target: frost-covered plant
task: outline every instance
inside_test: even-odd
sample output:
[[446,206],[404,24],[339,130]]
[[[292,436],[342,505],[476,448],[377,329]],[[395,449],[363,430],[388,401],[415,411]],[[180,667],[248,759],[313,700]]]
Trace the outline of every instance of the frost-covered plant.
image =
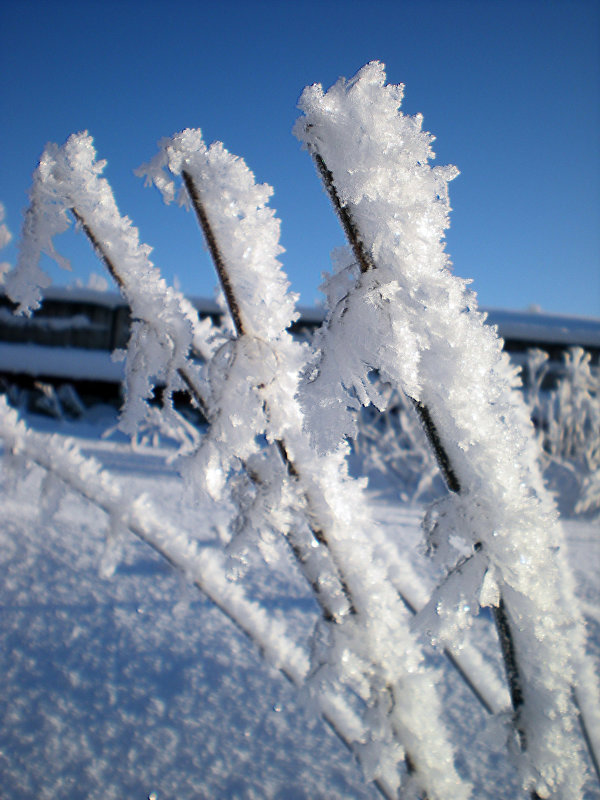
[[564,371],[556,389],[549,399],[545,445],[548,452],[555,457],[581,460],[591,471],[600,468],[600,378],[597,372],[592,370],[590,353],[586,353],[582,348],[576,347],[564,353]]
[[541,455],[545,477],[559,497],[563,512],[574,513],[593,513],[600,509],[600,375],[591,363],[591,354],[577,347],[564,352],[564,365],[555,388],[544,390],[542,386],[549,370],[548,355],[543,351],[535,350],[528,352],[526,366],[527,371],[526,396],[531,414],[538,427],[538,436],[543,449]]
[[[154,384],[159,380],[164,386],[165,407],[174,415],[170,400],[173,392],[187,384],[198,385],[198,369],[188,361],[188,356],[193,347],[203,355],[210,353],[210,322],[200,323],[196,312],[180,292],[168,287],[149,258],[151,248],[139,241],[138,232],[129,219],[120,215],[109,182],[100,176],[107,162],[97,160],[92,138],[86,133],[72,135],[63,146],[48,144],[35,171],[15,269],[7,275],[5,287],[9,297],[19,304],[18,313],[29,313],[40,306],[42,289],[50,284],[50,279],[40,266],[40,255],[45,252],[65,268],[71,268],[54,246],[54,239],[74,221],[84,230],[130,305],[133,321],[126,359],[126,400],[119,423],[122,429],[132,435],[146,415]],[[183,363],[186,367],[185,375],[181,372]]]
[[[511,689],[519,769],[523,787],[543,797],[581,797],[586,770],[577,730],[578,709],[573,701],[573,687],[580,682],[585,656],[582,628],[564,563],[555,553],[564,543],[554,506],[544,488],[537,462],[533,433],[526,406],[514,389],[518,382],[494,330],[487,327],[466,282],[451,275],[442,239],[449,213],[447,183],[458,173],[454,167],[430,167],[432,136],[421,129],[422,117],[407,117],[398,110],[404,87],[386,85],[383,65],[373,61],[349,81],[341,79],[325,93],[319,84],[305,89],[299,104],[303,114],[294,131],[312,154],[353,248],[354,272],[346,271],[346,289],[340,292],[341,275],[335,275],[329,316],[318,342],[320,351],[308,375],[304,396],[311,434],[317,448],[326,449],[356,430],[354,401],[384,405],[369,376],[373,370],[412,399],[452,493],[430,510],[426,525],[429,547],[450,572],[421,618],[435,640],[453,639],[469,620],[459,610],[491,605],[497,621]],[[598,690],[593,682],[585,687],[594,699]]]
[[[217,336],[201,327],[192,308],[162,280],[128,219],[121,216],[87,133],[71,137],[63,148],[49,145],[36,172],[17,266],[7,284],[24,313],[35,307],[48,280],[38,265],[42,250],[60,260],[52,240],[75,218],[130,304],[135,322],[127,353],[128,395],[121,423],[129,432],[145,436],[149,425],[171,431],[172,408],[147,408],[157,379],[167,385],[166,395],[183,386],[203,409],[210,424],[205,437],[188,437],[188,451],[178,462],[190,484],[232,510],[229,549],[241,565],[251,547],[275,565],[281,536],[312,590],[322,613],[309,654],[243,596],[239,583],[244,569],[230,570],[226,555],[200,551],[183,532],[166,526],[145,498],[131,502],[91,461],[47,438],[29,434],[7,409],[0,407],[0,434],[12,452],[49,472],[47,510],[57,507],[56,479],[108,511],[113,532],[129,529],[187,574],[294,684],[307,687],[317,709],[354,754],[384,797],[464,798],[471,787],[458,775],[435,689],[436,675],[426,665],[420,640],[425,629],[460,669],[460,629],[469,624],[468,607],[495,606],[509,668],[523,785],[544,796],[566,797],[567,768],[572,792],[578,793],[584,771],[574,727],[574,672],[587,693],[595,688],[582,658],[583,643],[565,608],[573,600],[570,587],[558,589],[559,562],[551,548],[561,542],[553,508],[539,480],[524,407],[510,391],[516,380],[464,283],[450,276],[441,240],[448,213],[446,184],[456,170],[428,167],[430,137],[421,131],[421,121],[397,113],[402,89],[386,86],[382,65],[370,64],[350,83],[340,82],[325,95],[319,87],[305,90],[302,101],[305,118],[297,129],[312,150],[353,246],[326,287],[332,314],[315,351],[294,341],[286,330],[297,312],[280,264],[279,222],[267,204],[271,187],[257,184],[247,166],[218,143],[207,148],[198,129],[162,141],[158,155],[141,170],[169,202],[176,199],[194,209],[213,258],[231,320],[229,333]],[[357,406],[370,401],[384,409],[387,391],[372,378],[375,370],[385,384],[404,392],[417,412],[453,496],[428,511],[429,547],[451,572],[428,603],[395,544],[379,534],[365,503],[362,482],[349,479],[343,437],[354,433]],[[503,706],[493,681],[482,693],[470,684],[490,714]],[[297,398],[302,374],[306,376],[304,408]],[[423,605],[413,632],[409,613]],[[192,356],[196,350],[207,361],[201,371]],[[352,331],[351,349],[343,336]]]
[[[162,378],[172,390],[180,379],[202,404],[212,425],[200,448],[186,460],[185,474],[219,500],[228,497],[239,509],[232,529],[243,534],[258,532],[257,545],[269,560],[269,530],[283,532],[323,611],[323,630],[317,636],[309,685],[323,713],[322,700],[348,687],[363,701],[363,722],[343,737],[382,792],[391,797],[399,782],[397,763],[406,757],[414,786],[424,788],[432,799],[451,789],[455,797],[467,796],[468,790],[452,767],[452,751],[439,718],[439,704],[416,637],[408,628],[409,613],[368,539],[374,525],[364,508],[360,485],[348,478],[343,447],[333,455],[319,456],[312,451],[304,434],[302,411],[294,397],[307,349],[292,340],[286,330],[296,311],[278,262],[278,222],[266,204],[271,189],[256,185],[247,167],[218,144],[206,149],[198,131],[187,131],[167,142],[149,169],[159,185],[165,166],[176,176],[180,171],[212,250],[237,336],[214,351],[213,340],[203,342],[208,382],[199,384],[189,357],[193,344],[194,318],[180,296],[166,286],[147,257],[150,249],[140,244],[128,219],[120,216],[108,183],[98,177],[104,164],[96,162],[91,139],[85,134],[71,137],[64,147],[49,146],[35,175],[18,266],[9,279],[9,290],[25,312],[39,301],[39,291],[46,281],[38,266],[41,249],[54,254],[53,238],[75,217],[127,299],[140,328],[132,333],[128,350],[128,397],[122,421],[129,432],[141,431],[155,413],[146,404],[155,378]],[[266,451],[260,442],[262,436],[274,446]],[[166,179],[161,186],[169,194]]]
[[[452,752],[439,715],[439,706],[419,646],[407,627],[407,612],[365,533],[373,528],[358,483],[349,479],[342,445],[329,455],[317,455],[309,445],[296,395],[300,373],[307,357],[306,347],[293,340],[287,329],[295,317],[293,296],[287,294],[287,281],[279,266],[278,224],[265,204],[271,188],[258,185],[242,160],[229,154],[220,143],[207,148],[199,131],[188,130],[162,143],[158,156],[140,171],[159,187],[168,203],[179,194],[180,202],[193,204],[213,257],[237,334],[225,358],[217,361],[222,375],[213,400],[218,412],[193,464],[204,476],[204,487],[221,501],[235,459],[250,466],[259,453],[259,437],[266,437],[278,462],[276,469],[261,467],[262,504],[269,508],[269,516],[244,513],[244,522],[262,528],[266,517],[274,530],[292,531],[292,547],[297,541],[295,517],[302,513],[314,538],[313,547],[325,550],[333,569],[317,576],[318,590],[327,623],[313,668],[317,685],[348,685],[363,699],[370,730],[369,740],[354,744],[366,774],[394,790],[398,784],[396,762],[406,756],[414,783],[434,799],[451,791],[455,798],[469,794],[452,765]],[[185,191],[176,191],[174,179],[181,174]]]

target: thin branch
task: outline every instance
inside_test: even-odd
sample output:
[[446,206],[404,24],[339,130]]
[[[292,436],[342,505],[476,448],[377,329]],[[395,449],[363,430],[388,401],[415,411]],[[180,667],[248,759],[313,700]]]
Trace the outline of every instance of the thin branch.
[[[71,213],[86,235],[96,254],[103,263],[111,276],[123,294],[127,293],[127,285],[114,262],[110,257],[87,221],[76,207],[71,207]],[[178,367],[177,372],[184,383],[190,395],[205,419],[209,420],[209,407],[206,397],[191,371],[183,367]],[[144,321],[151,325],[150,320]]]
[[[522,682],[509,620],[507,616],[502,599],[494,617],[499,637],[515,719],[515,726],[522,750],[526,748],[526,738],[519,721],[519,714],[523,701]],[[353,219],[348,208],[341,203],[331,171],[327,167],[322,157],[313,145],[311,152],[317,168],[358,262],[362,273],[375,269],[376,265],[371,256],[367,252],[359,232],[359,228]],[[461,487],[450,459],[427,406],[421,402],[413,399],[413,403],[422,423],[427,439],[439,465],[448,489],[455,494],[461,494]],[[531,795],[533,800],[536,798],[535,792]]]
[[509,619],[503,599],[501,596],[498,603],[492,610],[501,648],[504,663],[514,716],[514,724],[521,750],[525,751],[527,747],[527,736],[520,720],[520,714],[524,701],[522,685],[520,677],[517,657]]
[[461,486],[449,457],[443,445],[438,431],[428,407],[420,401],[413,398],[409,397],[417,413],[426,437],[433,452],[440,471],[449,490],[454,493],[459,494],[461,490]]
[[228,305],[234,324],[237,335],[241,336],[249,332],[245,327],[240,308],[235,295],[226,267],[225,263],[207,215],[197,187],[188,171],[182,170],[182,177],[204,235]]
[[363,274],[375,268],[375,264],[370,253],[366,249],[356,225],[347,206],[342,204],[333,180],[333,175],[318,152],[313,148],[312,155],[317,169],[346,235],[360,269]]

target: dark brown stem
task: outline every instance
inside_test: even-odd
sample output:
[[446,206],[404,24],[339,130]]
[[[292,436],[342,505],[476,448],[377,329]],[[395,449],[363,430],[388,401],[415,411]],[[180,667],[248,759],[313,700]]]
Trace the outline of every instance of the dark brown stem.
[[416,400],[411,397],[410,399],[418,415],[427,439],[436,459],[436,461],[446,484],[449,490],[454,493],[460,493],[461,489],[460,483],[452,466],[451,461],[443,445],[438,431],[428,407],[420,401]]
[[527,736],[520,720],[521,711],[524,701],[523,692],[513,634],[503,598],[501,596],[498,605],[493,608],[493,614],[498,635],[510,694],[514,718],[514,725],[519,742],[520,750],[525,751],[527,747]]
[[77,208],[73,207],[70,210],[77,223],[85,233],[97,256],[103,262],[109,273],[121,291],[125,290],[125,283],[115,267],[113,262],[89,225]]
[[[126,292],[126,283],[122,277],[113,261],[107,253],[105,248],[99,240],[90,226],[77,208],[73,207],[70,209],[74,218],[86,235],[96,254],[103,263],[122,293]],[[187,390],[206,420],[209,419],[208,403],[202,391],[190,371],[182,367],[176,370],[186,386]]]
[[375,268],[374,262],[367,250],[361,238],[357,227],[352,218],[348,207],[342,204],[333,181],[333,175],[326,165],[323,158],[314,150],[312,154],[317,169],[344,230],[360,269],[363,274]]
[[244,324],[240,308],[227,271],[225,263],[201,198],[199,190],[192,177],[187,171],[183,170],[182,177],[207,244],[224,293],[229,310],[232,317],[237,335],[241,336],[249,332]]

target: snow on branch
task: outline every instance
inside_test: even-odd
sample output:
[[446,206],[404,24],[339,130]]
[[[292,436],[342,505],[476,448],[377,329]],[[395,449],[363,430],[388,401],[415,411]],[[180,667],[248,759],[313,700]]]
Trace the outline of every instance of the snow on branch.
[[156,381],[166,384],[166,397],[182,385],[181,369],[185,366],[187,378],[182,384],[198,383],[188,356],[192,347],[204,354],[211,351],[210,332],[199,322],[197,313],[181,293],[168,286],[149,258],[151,248],[139,241],[138,232],[129,219],[120,215],[112,190],[107,180],[101,177],[106,161],[97,161],[92,138],[87,133],[73,134],[62,147],[48,144],[34,173],[30,196],[30,205],[26,213],[16,268],[6,278],[6,292],[19,306],[19,312],[29,313],[41,304],[41,290],[51,282],[39,267],[41,253],[45,252],[66,268],[70,267],[54,248],[54,237],[68,228],[73,218],[83,230],[130,305],[133,323],[126,361],[126,382],[127,396],[120,424],[123,430],[132,434],[147,412],[146,402],[151,396]]
[[256,183],[254,176],[242,159],[232,154],[218,141],[206,147],[200,129],[187,129],[171,138],[160,140],[158,154],[135,172],[160,189],[166,203],[177,198],[180,204],[189,206],[189,194],[183,186],[177,189],[174,177],[189,175],[202,198],[202,204],[210,218],[210,224],[228,271],[229,279],[236,288],[239,321],[247,333],[268,342],[273,341],[298,317],[295,307],[297,296],[288,291],[289,283],[277,258],[284,251],[279,243],[280,221],[267,203],[273,191],[269,185]]
[[228,567],[225,559],[212,549],[202,548],[182,531],[166,521],[145,494],[131,500],[95,459],[83,455],[75,443],[56,434],[49,436],[31,431],[6,402],[4,398],[0,398],[0,436],[6,451],[40,467],[62,482],[66,488],[80,495],[103,510],[111,519],[112,524],[118,523],[148,545],[185,576],[223,612],[257,647],[270,664],[281,670],[295,685],[301,685],[309,670],[307,655],[291,641],[283,625],[270,617],[264,609],[244,596],[242,588],[227,578]]
[[[518,670],[519,696],[514,706],[522,753],[518,761],[523,786],[544,796],[581,797],[585,772],[572,689],[585,652],[580,613],[565,580],[566,561],[556,555],[565,544],[553,503],[542,483],[531,423],[523,400],[514,389],[518,382],[494,330],[486,326],[467,282],[452,275],[443,242],[449,210],[447,183],[458,174],[454,167],[430,167],[432,136],[422,130],[422,116],[409,117],[399,112],[403,87],[387,85],[383,64],[371,62],[349,81],[341,79],[326,92],[319,84],[305,89],[298,104],[303,112],[294,132],[313,156],[349,238],[356,266],[347,292],[340,297],[338,275],[329,294],[335,300],[318,343],[320,351],[308,373],[304,396],[313,440],[331,447],[351,429],[346,406],[374,401],[369,378],[371,370],[412,398],[442,466],[445,461],[453,494],[437,505],[430,529],[430,544],[450,569],[467,556],[473,565],[468,574],[481,576],[465,592],[465,605],[473,609],[489,604],[500,609]],[[438,594],[437,613],[447,617],[439,622],[450,641],[468,621],[457,614],[456,581],[451,581],[452,595]],[[349,360],[343,355],[351,349],[355,356]]]

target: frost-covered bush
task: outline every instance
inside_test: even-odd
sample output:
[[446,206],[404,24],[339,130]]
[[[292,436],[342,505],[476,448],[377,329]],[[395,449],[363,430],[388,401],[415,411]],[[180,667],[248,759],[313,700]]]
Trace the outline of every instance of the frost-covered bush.
[[[325,286],[331,314],[312,346],[294,341],[287,330],[297,311],[280,263],[279,222],[268,204],[271,188],[257,183],[245,163],[218,143],[207,146],[196,128],[161,141],[157,155],[139,171],[169,202],[176,200],[194,211],[213,259],[230,323],[221,332],[200,324],[192,307],[162,279],[128,218],[121,216],[88,134],[73,135],[64,146],[48,145],[36,171],[17,264],[5,285],[23,314],[35,307],[48,280],[39,265],[42,250],[61,262],[53,240],[73,221],[83,230],[130,305],[135,321],[125,357],[127,395],[119,424],[132,435],[144,435],[149,425],[180,430],[179,466],[183,484],[231,511],[223,552],[199,548],[190,533],[163,525],[149,498],[125,498],[116,484],[76,448],[28,431],[7,406],[0,406],[0,435],[20,467],[30,461],[107,512],[111,532],[129,530],[189,577],[293,684],[304,689],[316,711],[345,743],[384,798],[469,798],[471,785],[461,773],[437,693],[438,674],[425,654],[430,641],[449,657],[488,713],[506,712],[489,676],[468,674],[473,662],[462,635],[475,609],[491,606],[497,623],[512,701],[511,742],[523,787],[535,797],[581,797],[586,771],[578,714],[592,742],[599,733],[595,680],[585,659],[583,636],[565,563],[555,552],[563,543],[556,512],[540,478],[528,410],[515,392],[516,378],[465,282],[451,275],[442,240],[449,210],[447,184],[457,170],[429,166],[431,136],[421,131],[421,120],[398,112],[403,88],[386,85],[383,66],[375,62],[325,93],[319,85],[304,90],[296,132],[312,154],[348,235],[353,253],[338,254],[334,273]],[[445,577],[419,613],[413,596],[424,593],[394,542],[379,532],[369,510],[364,481],[350,478],[346,459],[360,404],[386,409],[393,397],[402,416],[408,452],[421,424],[432,453],[407,466],[416,496],[431,488],[435,460],[451,491],[426,511],[427,544]],[[244,593],[244,561],[253,552],[274,568],[284,550],[312,591],[321,615],[307,650]],[[202,437],[175,414],[169,395],[186,389],[210,424]],[[167,386],[162,408],[150,407],[148,401],[157,380]],[[590,700],[583,714],[581,692]]]
[[577,346],[565,352],[563,366],[555,388],[543,390],[542,386],[549,370],[548,355],[542,350],[529,351],[526,365],[528,377],[526,394],[532,417],[536,421],[542,452],[541,457],[546,480],[557,495],[563,513],[595,514],[600,510],[600,373],[592,366],[590,353]]

